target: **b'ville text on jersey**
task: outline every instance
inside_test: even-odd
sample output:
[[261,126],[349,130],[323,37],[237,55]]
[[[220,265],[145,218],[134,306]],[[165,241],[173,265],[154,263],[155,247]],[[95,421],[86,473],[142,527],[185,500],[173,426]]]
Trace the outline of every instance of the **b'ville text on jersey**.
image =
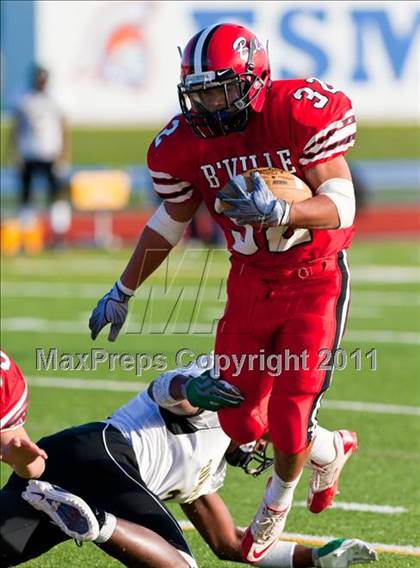
[[267,151],[260,154],[256,154],[231,157],[218,161],[213,164],[205,164],[200,167],[208,183],[210,188],[221,188],[224,181],[219,179],[219,172],[223,174],[223,178],[226,173],[230,179],[252,168],[265,167],[277,167],[289,172],[295,173],[296,169],[293,165],[291,159],[291,152],[287,149],[279,149],[273,154]]

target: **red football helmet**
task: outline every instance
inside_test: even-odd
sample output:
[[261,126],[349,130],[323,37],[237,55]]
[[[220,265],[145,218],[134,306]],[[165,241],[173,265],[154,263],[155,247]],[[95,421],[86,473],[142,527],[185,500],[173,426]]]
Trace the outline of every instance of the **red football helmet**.
[[263,106],[267,90],[270,85],[270,70],[268,57],[265,47],[253,33],[244,27],[232,24],[220,24],[207,27],[196,34],[188,43],[182,55],[181,68],[181,81],[178,86],[179,99],[183,114],[197,135],[204,138],[223,135],[242,130],[247,124],[250,109],[255,112],[260,112]]

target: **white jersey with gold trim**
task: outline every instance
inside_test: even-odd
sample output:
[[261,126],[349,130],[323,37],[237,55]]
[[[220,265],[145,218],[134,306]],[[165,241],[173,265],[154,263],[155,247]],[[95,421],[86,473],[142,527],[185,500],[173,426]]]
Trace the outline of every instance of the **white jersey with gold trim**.
[[[182,503],[191,502],[203,495],[216,492],[223,484],[226,466],[224,456],[231,440],[221,429],[216,412],[204,411],[193,417],[179,416],[159,407],[150,397],[146,391],[140,393],[119,409],[106,421],[119,429],[133,448],[136,456],[141,477],[149,489],[161,499],[173,499]],[[174,376],[178,374],[198,375],[202,373],[202,369],[178,369],[169,372]]]

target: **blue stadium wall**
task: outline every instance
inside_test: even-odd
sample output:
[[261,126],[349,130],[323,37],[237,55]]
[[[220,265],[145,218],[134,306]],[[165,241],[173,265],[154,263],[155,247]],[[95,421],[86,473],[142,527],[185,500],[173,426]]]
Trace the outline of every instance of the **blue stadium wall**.
[[16,97],[26,86],[26,80],[28,76],[28,71],[35,58],[35,33],[34,19],[35,9],[33,0],[1,0],[0,5],[1,39],[0,43],[1,63],[1,111],[9,111],[12,107]]

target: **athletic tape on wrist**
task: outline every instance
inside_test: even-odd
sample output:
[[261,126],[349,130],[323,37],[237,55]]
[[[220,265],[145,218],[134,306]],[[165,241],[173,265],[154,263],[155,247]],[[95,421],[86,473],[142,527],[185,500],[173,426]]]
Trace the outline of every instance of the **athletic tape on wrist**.
[[163,202],[148,221],[146,225],[158,233],[170,244],[174,246],[179,242],[182,237],[187,226],[189,225],[190,221],[184,222],[179,222],[173,219],[167,212]]
[[352,181],[344,178],[333,178],[326,181],[319,186],[316,192],[317,195],[325,195],[333,201],[337,209],[340,223],[338,228],[348,228],[353,224],[355,213],[355,198],[354,187]]
[[181,401],[175,400],[170,393],[170,386],[174,377],[178,373],[171,371],[161,375],[153,382],[152,389],[153,397],[156,403],[160,406],[164,408],[169,408],[176,405]]

